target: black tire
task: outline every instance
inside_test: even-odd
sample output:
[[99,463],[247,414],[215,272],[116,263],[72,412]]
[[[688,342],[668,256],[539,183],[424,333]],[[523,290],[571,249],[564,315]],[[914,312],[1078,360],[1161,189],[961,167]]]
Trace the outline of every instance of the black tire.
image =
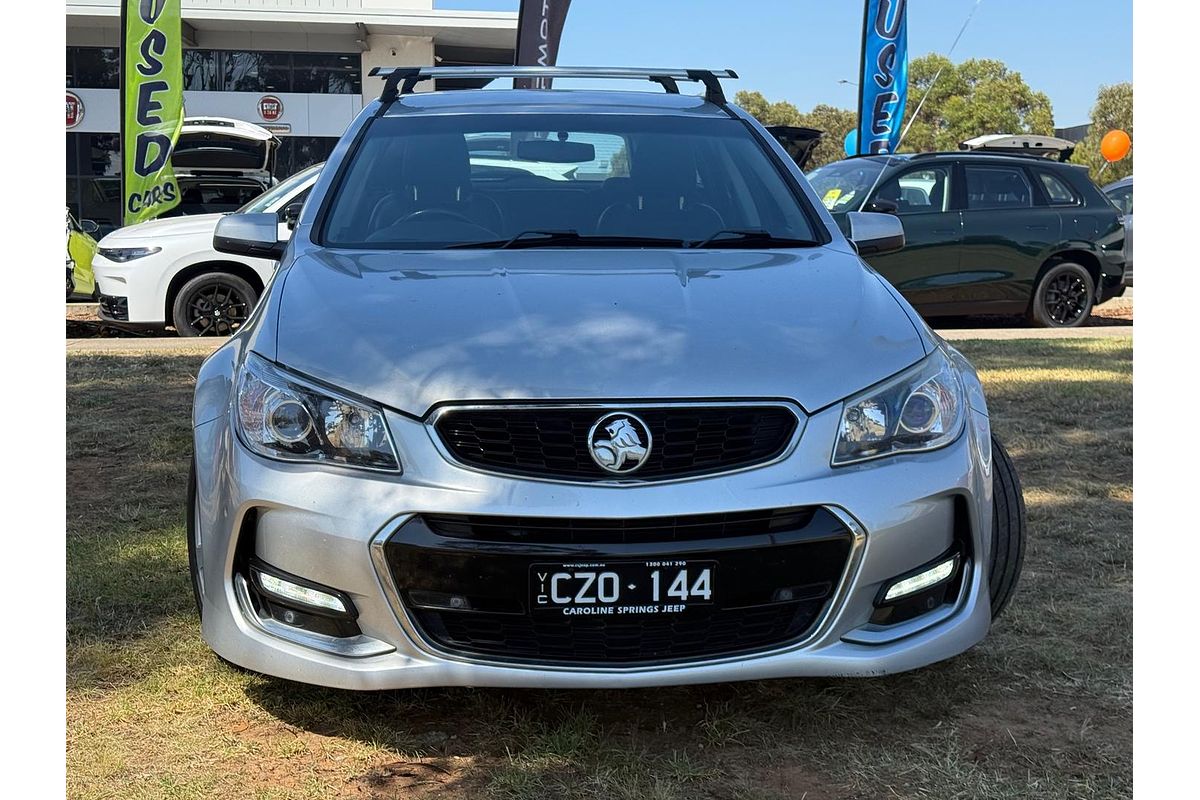
[[66,280],[66,298],[69,302],[70,297],[74,294],[75,285],[71,271],[67,271]]
[[1090,315],[1095,295],[1095,283],[1090,273],[1082,266],[1073,262],[1061,262],[1048,269],[1039,281],[1035,289],[1028,314],[1031,321],[1041,327],[1076,327],[1084,323]]
[[993,478],[993,510],[992,557],[989,574],[992,616],[993,620],[1003,612],[1014,594],[1022,568],[1026,538],[1026,509],[1019,478],[1010,456],[999,440],[992,436]]
[[197,493],[195,461],[193,457],[190,463],[187,494],[187,519],[186,524],[187,546],[190,580],[198,615],[202,620],[203,610],[203,601],[200,583],[198,559],[199,555],[196,545],[196,497]]
[[172,308],[173,323],[179,335],[184,337],[205,336],[227,336],[236,332],[249,316],[257,300],[257,292],[245,279],[229,273],[219,272],[210,272],[192,278],[181,287],[175,297]]

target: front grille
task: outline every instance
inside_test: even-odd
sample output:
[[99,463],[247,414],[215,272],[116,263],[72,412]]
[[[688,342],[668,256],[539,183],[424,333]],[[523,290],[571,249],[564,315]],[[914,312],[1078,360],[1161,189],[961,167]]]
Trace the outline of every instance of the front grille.
[[[632,665],[717,657],[759,651],[798,641],[808,634],[830,604],[852,551],[853,535],[837,517],[820,506],[719,514],[612,520],[481,516],[418,515],[408,520],[384,545],[384,556],[400,599],[421,636],[440,650],[502,661],[596,665]],[[711,605],[692,605],[677,614],[567,615],[530,608],[531,567],[548,563],[613,564],[661,560],[710,561],[715,564],[715,595]],[[428,599],[457,596],[461,605],[449,607]]]
[[422,628],[443,646],[451,649],[516,659],[603,664],[685,659],[750,651],[798,637],[810,628],[827,599],[828,591],[811,600],[761,608],[723,610],[692,618],[671,619],[658,616],[619,618],[594,617],[541,619],[528,615],[516,617],[418,609],[415,615]]
[[99,309],[102,317],[115,321],[128,321],[129,317],[128,308],[128,297],[100,295],[99,300]]
[[485,542],[501,542],[535,544],[597,544],[653,542],[676,542],[751,536],[800,529],[810,522],[816,510],[813,506],[781,509],[701,515],[613,519],[522,517],[475,515],[424,515],[424,523],[439,536]]
[[[460,462],[498,472],[581,481],[611,480],[617,477],[601,469],[590,456],[588,436],[593,425],[611,409],[544,407],[449,410],[440,416],[435,428],[448,450]],[[635,479],[665,479],[724,471],[758,464],[776,458],[787,448],[799,421],[793,412],[783,406],[631,407],[618,409],[637,415],[646,423],[653,441],[644,465],[628,476]]]

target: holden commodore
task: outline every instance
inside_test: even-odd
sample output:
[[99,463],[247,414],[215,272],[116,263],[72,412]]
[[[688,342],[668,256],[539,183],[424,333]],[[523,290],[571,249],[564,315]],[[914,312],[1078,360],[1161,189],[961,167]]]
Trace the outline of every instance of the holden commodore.
[[[819,675],[867,676],[912,669],[957,655],[980,641],[1015,591],[1025,538],[1024,508],[1012,463],[993,435],[977,373],[861,257],[903,247],[902,222],[890,214],[854,213],[844,236],[780,143],[722,94],[729,71],[458,67],[378,70],[386,88],[351,125],[322,170],[287,242],[280,242],[275,214],[232,214],[216,224],[213,246],[221,252],[281,261],[248,322],[201,366],[195,393],[187,533],[191,573],[204,638],[219,656],[244,668],[297,681],[354,689],[437,686],[628,687]],[[665,92],[477,89],[413,93],[422,81],[437,78],[553,77],[650,79]],[[704,84],[702,96],[678,92],[686,79]]]

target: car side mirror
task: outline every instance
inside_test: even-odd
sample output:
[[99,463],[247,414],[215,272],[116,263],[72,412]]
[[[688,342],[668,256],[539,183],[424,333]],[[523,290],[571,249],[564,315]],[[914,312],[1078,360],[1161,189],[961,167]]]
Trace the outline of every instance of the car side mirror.
[[303,201],[291,203],[284,208],[282,214],[283,221],[290,230],[294,230],[303,206]]
[[89,235],[97,233],[99,230],[99,224],[93,220],[89,219],[85,219],[80,221],[79,225],[81,230]]
[[278,220],[275,214],[269,213],[228,214],[219,220],[214,233],[213,244],[214,249],[222,253],[278,260],[282,255],[287,243],[278,240]]
[[903,225],[899,217],[887,213],[867,212],[848,212],[847,217],[850,232],[849,239],[856,248],[860,256],[864,257],[894,252],[904,248],[905,238]]
[[869,213],[898,214],[899,206],[897,202],[882,198],[876,198],[865,205],[863,211]]

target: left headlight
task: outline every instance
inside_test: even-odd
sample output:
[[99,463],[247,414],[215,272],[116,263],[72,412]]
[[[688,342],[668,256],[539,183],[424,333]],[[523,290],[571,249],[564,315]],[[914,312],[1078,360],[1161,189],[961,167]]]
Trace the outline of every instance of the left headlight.
[[844,402],[832,466],[838,466],[899,453],[933,450],[949,444],[961,433],[965,416],[962,384],[957,370],[940,347],[913,368]]
[[236,394],[235,415],[240,436],[248,448],[264,456],[282,460],[340,464],[353,467],[399,472],[400,465],[381,409],[363,401],[341,395],[291,374],[255,354],[249,353],[241,369]]
[[98,254],[109,260],[114,262],[123,263],[140,258],[155,254],[161,251],[161,247],[153,246],[151,247],[107,248],[98,248]]

